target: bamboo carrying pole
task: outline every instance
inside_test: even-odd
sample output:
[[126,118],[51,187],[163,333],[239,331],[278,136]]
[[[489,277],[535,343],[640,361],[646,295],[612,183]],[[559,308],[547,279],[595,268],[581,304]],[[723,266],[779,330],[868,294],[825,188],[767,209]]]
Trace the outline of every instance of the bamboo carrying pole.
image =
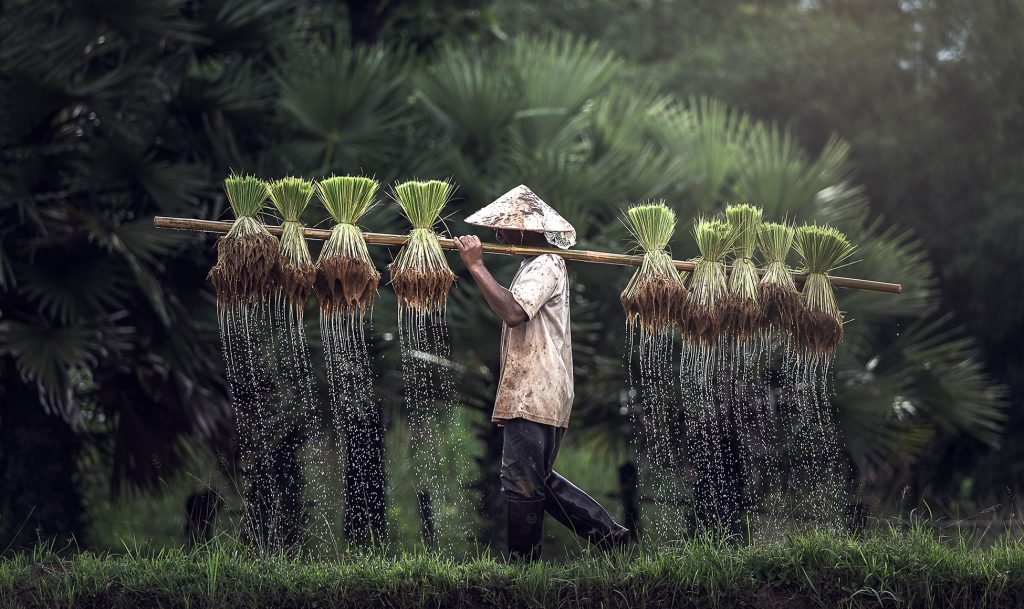
[[[643,256],[583,250],[562,250],[558,249],[490,243],[482,243],[483,252],[507,255],[530,255],[553,254],[568,260],[623,266],[640,266]],[[196,232],[227,233],[233,222],[157,216],[153,220],[155,228],[183,230]],[[853,278],[829,276],[831,284],[836,287],[895,294],[902,293],[902,284],[882,282]],[[363,236],[368,244],[402,246],[408,240],[408,236],[379,233],[364,232]],[[330,234],[330,230],[304,228],[305,238],[317,240],[326,240]],[[682,271],[691,271],[696,267],[693,262],[674,260],[675,267]],[[441,248],[453,250],[457,249],[452,238],[438,238]],[[267,225],[268,230],[275,235],[281,235],[281,226]],[[802,283],[806,275],[798,273],[793,276],[797,283]]]

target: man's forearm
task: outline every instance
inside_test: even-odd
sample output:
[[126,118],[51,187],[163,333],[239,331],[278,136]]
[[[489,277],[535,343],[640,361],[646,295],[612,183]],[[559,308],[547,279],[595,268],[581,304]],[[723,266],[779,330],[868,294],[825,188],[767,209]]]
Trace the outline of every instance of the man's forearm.
[[483,262],[469,266],[469,271],[478,285],[485,300],[491,308],[507,325],[514,327],[526,322],[527,316],[521,305],[515,300],[510,291],[499,284],[493,277]]

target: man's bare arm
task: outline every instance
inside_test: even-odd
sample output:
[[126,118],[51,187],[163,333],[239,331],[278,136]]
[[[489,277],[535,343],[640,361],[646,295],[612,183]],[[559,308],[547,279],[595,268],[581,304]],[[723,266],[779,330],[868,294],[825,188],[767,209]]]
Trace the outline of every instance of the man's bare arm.
[[480,289],[485,300],[491,308],[508,326],[513,327],[520,325],[528,320],[528,316],[520,304],[515,300],[510,291],[499,284],[493,277],[483,262],[483,253],[480,240],[475,236],[462,236],[454,239],[456,245],[464,263]]

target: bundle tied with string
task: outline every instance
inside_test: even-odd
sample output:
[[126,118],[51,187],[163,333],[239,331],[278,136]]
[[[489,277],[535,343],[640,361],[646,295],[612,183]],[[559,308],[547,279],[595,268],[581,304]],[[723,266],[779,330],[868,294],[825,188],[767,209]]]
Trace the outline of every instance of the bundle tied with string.
[[650,334],[668,331],[683,317],[681,309],[685,304],[687,293],[684,282],[666,249],[675,228],[676,220],[674,212],[662,202],[634,206],[627,210],[628,228],[639,246],[644,250],[642,263],[633,275],[621,295],[620,299],[629,324],[638,326],[645,332]]
[[455,276],[445,258],[433,228],[442,210],[454,193],[454,186],[448,181],[431,180],[427,181],[410,181],[395,186],[393,196],[413,228],[406,243],[389,267],[393,289],[398,297],[400,310],[409,309],[421,313],[438,312],[444,310],[448,293],[454,282]]
[[759,251],[765,262],[764,272],[758,285],[762,313],[761,320],[761,328],[765,331],[773,331],[778,333],[780,339],[786,342],[791,341],[795,334],[802,309],[801,295],[797,289],[791,271],[785,262],[793,245],[795,231],[791,225],[776,223],[763,223],[758,238]]
[[380,274],[373,265],[362,232],[356,223],[369,209],[379,186],[377,182],[370,178],[349,176],[334,176],[318,183],[316,190],[319,199],[331,218],[335,223],[317,261],[314,287],[324,312],[338,311],[361,315],[371,306],[376,296]]
[[265,182],[253,176],[232,175],[224,180],[224,188],[235,219],[228,232],[217,240],[217,262],[207,275],[216,290],[219,311],[238,304],[248,304],[271,296],[278,262],[279,242],[270,233],[259,217],[269,194],[269,189]]
[[294,177],[286,177],[270,184],[269,191],[271,201],[282,218],[282,233],[280,237],[280,256],[276,276],[276,281],[280,294],[294,306],[302,309],[315,281],[316,271],[311,258],[301,222],[301,217],[312,196],[313,184],[309,181]]
[[689,295],[681,323],[683,337],[693,343],[712,345],[717,341],[721,331],[723,320],[723,306],[728,293],[727,275],[723,259],[731,247],[735,235],[727,223],[720,220],[700,218],[694,225],[694,235],[701,255],[696,259],[689,286]]
[[723,330],[731,335],[738,341],[747,340],[757,332],[760,326],[761,306],[758,297],[758,280],[757,271],[752,259],[764,215],[760,208],[747,204],[739,204],[726,207],[726,219],[732,233],[734,255],[728,279],[729,292],[722,305],[722,318]]
[[805,225],[796,229],[794,240],[795,248],[807,272],[802,294],[803,306],[797,326],[796,341],[799,355],[812,359],[826,359],[832,356],[843,337],[843,317],[838,307],[835,294],[830,282],[828,273],[850,257],[856,249],[841,232],[829,226]]

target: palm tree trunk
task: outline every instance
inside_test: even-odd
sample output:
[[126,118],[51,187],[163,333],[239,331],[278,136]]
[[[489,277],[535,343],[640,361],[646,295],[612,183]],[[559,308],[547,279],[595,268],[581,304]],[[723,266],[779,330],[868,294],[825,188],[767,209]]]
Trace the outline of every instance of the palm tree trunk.
[[475,434],[482,444],[482,452],[476,459],[479,473],[478,477],[470,486],[480,492],[481,499],[478,505],[478,513],[481,517],[482,529],[479,533],[480,539],[495,539],[499,537],[499,523],[503,522],[502,518],[504,506],[500,490],[499,473],[503,443],[503,434],[500,428],[490,422],[489,417],[487,421],[476,426]]
[[421,523],[421,537],[425,546],[428,550],[436,548],[437,543],[436,530],[432,497],[429,490],[421,490],[416,493],[417,497],[418,511]]
[[626,461],[619,468],[620,497],[623,509],[623,525],[632,531],[633,540],[639,539],[641,534],[640,511],[640,497],[638,489],[639,472],[636,463],[632,461]]
[[82,534],[84,505],[77,483],[78,471],[77,462],[82,443],[67,422],[58,416],[46,414],[34,386],[23,383],[9,358],[5,370],[0,415],[0,515],[0,542],[12,549],[31,547],[40,539],[53,539],[59,543]]
[[390,15],[394,11],[396,3],[389,0],[346,0],[347,12],[351,38],[353,45],[370,44],[377,42],[380,32]]
[[281,518],[279,523],[278,534],[284,548],[290,553],[298,550],[305,541],[305,531],[309,518],[309,514],[302,500],[303,489],[305,485],[302,463],[299,454],[303,444],[303,434],[298,428],[292,428],[286,434],[274,452],[274,492],[280,499]]

